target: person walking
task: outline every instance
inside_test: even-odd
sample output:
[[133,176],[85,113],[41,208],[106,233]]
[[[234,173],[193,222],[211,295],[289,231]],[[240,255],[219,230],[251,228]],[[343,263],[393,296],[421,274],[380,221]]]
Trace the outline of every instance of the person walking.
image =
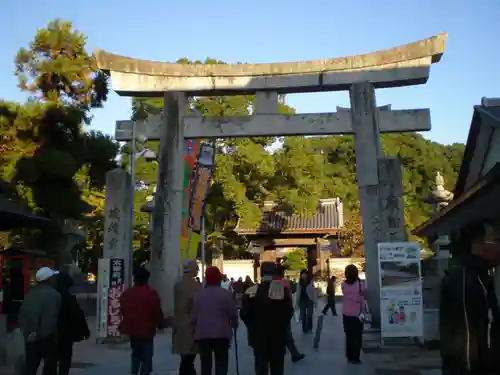
[[254,283],[250,277],[250,276],[247,275],[245,278],[244,283],[243,281],[244,287],[244,292],[249,288],[254,285]]
[[151,374],[153,366],[154,342],[154,338],[158,329],[163,327],[164,319],[160,299],[156,291],[148,285],[150,275],[149,271],[141,267],[136,270],[134,274],[134,286],[124,291],[120,298],[120,307],[122,318],[120,325],[120,333],[130,336],[131,358],[131,375],[147,375]]
[[43,375],[57,375],[57,352],[58,322],[61,306],[61,296],[55,289],[55,278],[59,272],[47,267],[42,267],[36,273],[35,278],[37,285],[28,293],[21,306],[19,314],[19,327],[24,336],[26,344],[25,353],[25,375],[36,375],[42,359],[44,363],[43,370]]
[[477,374],[486,375],[500,374],[500,313],[495,286],[495,280],[488,271],[500,264],[500,230],[489,222],[476,222],[461,230],[456,239],[452,243],[453,258],[458,260],[458,264],[450,269],[442,281],[440,301],[440,334],[441,340],[440,349],[443,375],[473,375]]
[[172,353],[179,354],[181,358],[179,370],[179,375],[196,375],[194,363],[198,350],[195,342],[194,331],[191,321],[191,314],[195,299],[202,287],[196,280],[199,269],[197,262],[194,260],[186,260],[183,265],[183,275],[180,281],[177,282],[174,287],[174,310],[172,340]]
[[336,278],[335,276],[331,276],[328,281],[326,292],[327,296],[327,302],[322,312],[325,316],[329,310],[327,309],[331,309],[332,313],[333,316],[337,316],[336,307],[335,295],[336,283]]
[[198,349],[201,362],[201,375],[212,375],[213,356],[215,360],[215,375],[227,375],[229,363],[229,349],[231,340],[233,336],[233,331],[238,327],[238,312],[237,307],[231,292],[221,287],[222,275],[217,267],[207,267],[205,278],[207,284],[199,293],[195,300],[191,315],[192,323],[194,327],[194,337],[198,344]]
[[299,311],[302,328],[303,333],[311,333],[313,328],[313,318],[314,308],[316,304],[317,300],[317,292],[311,277],[307,269],[301,270],[299,282],[297,287],[296,300],[297,307]]
[[345,279],[341,285],[343,296],[343,322],[345,337],[345,353],[348,363],[357,364],[361,363],[360,356],[362,344],[363,323],[359,316],[364,312],[365,298],[365,291],[359,276],[358,268],[352,264],[345,267]]
[[229,280],[226,274],[222,274],[222,278],[221,285],[222,288],[227,290],[233,293],[232,283],[231,280]]
[[[288,328],[287,337],[287,342],[286,346],[291,356],[292,363],[295,363],[305,358],[305,355],[302,353],[300,353],[296,346],[291,329],[291,323]],[[277,264],[277,272],[275,281],[281,284],[289,294],[291,300],[292,298],[293,300],[291,286],[289,280],[285,280],[285,267],[281,264]]]
[[237,281],[234,282],[233,287],[234,294],[237,306],[240,307],[241,305],[241,301],[243,296],[244,290],[244,285],[242,277],[239,277]]
[[69,274],[62,272],[56,276],[55,286],[61,297],[61,305],[58,323],[58,343],[57,347],[58,375],[68,375],[70,371],[71,367],[74,343],[88,339],[90,336],[90,331],[84,313],[79,304],[76,298],[69,290],[73,285],[73,280]]
[[255,375],[284,375],[284,360],[289,334],[290,323],[294,310],[290,294],[283,285],[273,280],[277,276],[276,264],[272,262],[263,262],[260,267],[261,271],[261,283],[248,288],[243,297],[240,316],[247,328],[248,334],[248,341],[254,352]]

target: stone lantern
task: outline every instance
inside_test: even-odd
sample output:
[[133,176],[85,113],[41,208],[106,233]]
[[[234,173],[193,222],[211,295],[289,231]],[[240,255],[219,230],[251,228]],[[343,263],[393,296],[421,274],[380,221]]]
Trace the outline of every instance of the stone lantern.
[[[452,201],[454,197],[453,193],[445,189],[444,185],[445,183],[444,179],[440,173],[441,172],[437,172],[435,179],[435,186],[430,195],[424,198],[424,202],[428,203],[433,205],[435,213],[437,213],[445,207]],[[448,236],[449,235],[443,234],[436,239],[433,244],[433,249],[435,252],[434,258],[439,259],[446,260],[446,264],[450,257],[450,253],[448,248],[450,243]],[[442,273],[444,276],[444,269]]]
[[[425,340],[439,340],[439,300],[441,281],[447,269],[450,257],[449,247],[450,241],[447,234],[441,234],[431,245],[434,251],[434,255],[423,261],[423,294],[424,316],[424,334]],[[441,174],[437,171],[435,179],[435,186],[428,196],[424,198],[425,202],[434,206],[435,215],[453,200],[453,193],[445,189],[444,185],[445,181]]]

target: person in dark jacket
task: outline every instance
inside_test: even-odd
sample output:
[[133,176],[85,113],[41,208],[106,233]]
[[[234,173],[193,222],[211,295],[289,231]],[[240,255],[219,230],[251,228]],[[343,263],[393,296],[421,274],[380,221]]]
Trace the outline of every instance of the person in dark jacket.
[[336,281],[336,277],[332,275],[328,281],[326,292],[327,296],[327,302],[322,312],[325,316],[329,310],[327,309],[331,309],[332,313],[333,316],[337,316],[335,298]]
[[481,222],[469,226],[459,234],[458,244],[461,246],[453,252],[460,260],[457,265],[449,270],[442,282],[440,302],[440,328],[442,368],[443,375],[485,375],[500,374],[500,312],[494,286],[494,281],[488,270],[500,264],[500,232],[488,223]]
[[302,329],[303,333],[312,333],[313,327],[313,318],[315,303],[316,305],[317,294],[312,278],[307,269],[305,269],[300,272],[300,279],[298,285],[297,285],[296,302],[300,315],[300,319],[302,324]]
[[254,285],[254,283],[250,277],[250,276],[247,275],[245,278],[244,283],[243,281],[244,287],[244,291],[245,291],[249,288]]
[[[288,332],[287,344],[287,348],[290,354],[292,362],[295,363],[305,358],[305,355],[298,350],[294,340],[291,328],[291,325],[289,325]],[[290,294],[290,298],[293,300],[292,296],[291,285],[289,281],[285,279],[285,267],[281,264],[277,264],[277,272],[275,280],[276,282],[281,283],[281,285],[285,287],[286,292]]]
[[57,353],[58,319],[61,307],[61,295],[54,289],[56,277],[59,272],[47,267],[42,267],[36,273],[35,277],[37,284],[28,294],[22,303],[19,314],[19,326],[24,336],[26,344],[25,353],[26,361],[24,375],[36,375],[42,359],[44,363],[43,370],[43,375],[57,375]]
[[289,291],[280,283],[273,281],[277,272],[275,262],[262,262],[261,267],[261,283],[247,289],[243,298],[240,316],[247,328],[249,345],[254,349],[255,371],[256,375],[283,375],[284,369],[284,361],[289,334],[290,322],[294,312],[293,305]]
[[130,336],[131,356],[131,375],[149,375],[152,371],[152,367],[154,347],[154,338],[158,329],[163,327],[164,321],[164,316],[161,307],[161,301],[156,291],[147,284],[151,273],[144,268],[138,268],[134,275],[134,286],[126,290],[120,297],[120,308],[122,316],[122,320],[120,324],[120,333]]
[[75,296],[69,291],[73,284],[72,278],[66,273],[59,273],[56,277],[56,290],[61,294],[61,307],[58,322],[58,344],[57,357],[59,370],[58,375],[68,375],[71,367],[74,343],[90,338],[90,333],[84,313],[79,304]]

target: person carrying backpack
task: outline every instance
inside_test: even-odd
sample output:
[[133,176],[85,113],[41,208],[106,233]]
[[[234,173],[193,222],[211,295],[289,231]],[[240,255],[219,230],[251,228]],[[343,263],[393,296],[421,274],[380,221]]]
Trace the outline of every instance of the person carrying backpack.
[[79,304],[76,298],[69,290],[73,285],[73,280],[69,274],[62,272],[56,276],[56,282],[55,286],[61,297],[61,307],[58,322],[58,339],[57,348],[58,375],[68,375],[71,367],[74,343],[89,339],[90,333],[84,313]]

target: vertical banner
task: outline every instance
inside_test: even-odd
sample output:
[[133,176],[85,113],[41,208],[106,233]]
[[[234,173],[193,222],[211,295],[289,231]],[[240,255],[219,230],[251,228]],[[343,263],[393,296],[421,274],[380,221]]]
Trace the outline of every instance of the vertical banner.
[[381,318],[381,333],[383,338],[410,337],[423,337],[423,307],[420,250],[419,244],[406,242],[378,243],[378,250]]
[[97,297],[97,308],[96,327],[97,337],[101,339],[106,338],[108,333],[108,295],[110,275],[110,260],[107,258],[102,258],[98,260]]
[[179,256],[179,262],[182,263],[187,257],[189,244],[190,240],[189,221],[190,197],[192,189],[193,179],[193,174],[196,164],[196,160],[199,152],[201,140],[185,139],[184,170],[183,203],[182,220]]
[[110,266],[108,297],[108,304],[107,308],[108,312],[107,337],[115,337],[120,336],[119,326],[121,321],[120,304],[120,297],[124,290],[125,263],[123,259],[113,258],[109,260]]
[[215,163],[215,143],[202,143],[200,147],[197,163],[193,179],[190,205],[189,206],[189,228],[195,232],[201,232],[201,222],[204,215],[205,207],[205,200],[210,186],[212,169]]
[[200,148],[201,141],[197,140],[187,139],[185,142],[184,169],[183,203],[183,221],[181,233],[182,237],[187,239],[188,235],[189,222],[190,196],[192,191],[193,177],[193,172],[195,169],[198,155]]

